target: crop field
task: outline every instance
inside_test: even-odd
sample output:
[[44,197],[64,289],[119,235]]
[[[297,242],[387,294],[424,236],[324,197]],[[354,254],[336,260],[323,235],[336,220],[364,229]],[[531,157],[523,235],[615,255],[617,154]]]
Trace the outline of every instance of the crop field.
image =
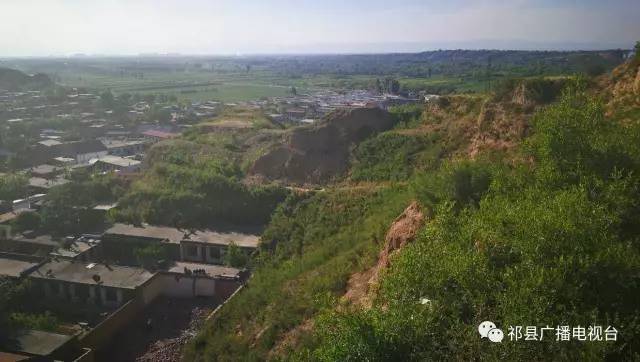
[[291,86],[281,79],[277,82],[272,78],[266,77],[262,74],[221,74],[205,72],[146,72],[141,75],[119,74],[98,74],[90,72],[75,71],[55,74],[61,84],[73,87],[92,89],[109,89],[115,93],[132,93],[149,94],[147,93],[174,95],[181,100],[203,101],[208,100],[216,100],[227,102],[252,100],[267,97],[284,96],[290,93]]

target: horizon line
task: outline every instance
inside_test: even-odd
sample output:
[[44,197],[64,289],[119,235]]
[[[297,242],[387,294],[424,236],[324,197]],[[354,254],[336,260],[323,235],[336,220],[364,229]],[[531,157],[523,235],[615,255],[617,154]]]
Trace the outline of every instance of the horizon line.
[[202,53],[160,52],[128,53],[118,53],[110,54],[92,53],[88,54],[84,53],[39,55],[0,55],[0,59],[36,59],[40,58],[61,59],[78,58],[76,59],[89,58],[121,58],[144,57],[150,58],[190,57],[248,57],[265,56],[269,57],[282,56],[330,56],[373,55],[416,54],[435,52],[460,51],[483,51],[506,52],[560,52],[569,53],[609,51],[633,51],[633,48],[615,47],[605,47],[601,48],[590,48],[580,49],[562,48],[534,49],[480,48],[448,48],[432,49],[417,51],[373,51],[369,52],[365,51],[343,52],[338,51],[332,52],[249,52],[245,53],[241,52]]

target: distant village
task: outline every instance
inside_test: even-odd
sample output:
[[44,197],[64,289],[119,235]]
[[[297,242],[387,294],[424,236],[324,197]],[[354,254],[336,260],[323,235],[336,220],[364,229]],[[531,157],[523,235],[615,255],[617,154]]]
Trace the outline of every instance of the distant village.
[[[243,285],[249,273],[242,267],[232,267],[225,263],[230,252],[246,260],[259,244],[258,234],[208,230],[186,230],[164,226],[115,224],[102,232],[61,237],[30,231],[13,232],[10,224],[22,214],[38,212],[46,201],[46,196],[53,188],[68,183],[73,172],[83,170],[93,175],[107,174],[134,180],[141,172],[145,155],[150,146],[160,141],[173,139],[200,121],[213,118],[225,109],[238,107],[260,111],[275,124],[284,127],[314,123],[338,108],[373,107],[382,108],[425,100],[425,95],[408,97],[364,91],[337,92],[328,90],[246,102],[226,103],[213,101],[182,103],[166,101],[137,100],[118,112],[101,105],[101,95],[74,90],[57,101],[51,101],[39,91],[12,92],[0,89],[0,125],[6,129],[34,124],[47,125],[47,120],[55,119],[66,127],[44,127],[37,129],[37,138],[17,148],[0,147],[0,159],[28,177],[28,192],[20,199],[0,201],[0,277],[29,281],[37,294],[35,298],[46,304],[48,310],[63,315],[65,334],[33,330],[21,333],[19,346],[9,351],[13,355],[58,360],[93,361],[95,352],[105,348],[116,334],[127,328],[127,323],[159,297],[188,298],[207,297],[220,305]],[[138,252],[160,248],[167,259],[148,263]],[[99,214],[109,213],[117,204],[100,204],[87,211]],[[153,119],[153,112],[161,112],[163,119]]]
[[[387,108],[394,105],[400,105],[429,99],[430,95],[413,95],[409,97],[387,94],[375,94],[369,91],[358,91],[340,92],[328,90],[304,94],[234,103],[223,103],[214,101],[194,102],[187,106],[172,104],[159,106],[168,116],[166,120],[148,120],[144,117],[155,105],[143,100],[132,104],[123,117],[115,116],[113,110],[95,109],[100,96],[90,93],[77,93],[67,95],[65,100],[57,103],[48,103],[39,91],[15,92],[0,90],[0,123],[7,127],[36,120],[53,118],[67,121],[76,125],[73,130],[75,139],[70,141],[70,129],[39,128],[39,138],[20,151],[11,150],[0,146],[0,160],[17,158],[23,171],[30,175],[29,184],[32,194],[25,196],[25,200],[15,200],[14,211],[21,212],[30,197],[39,197],[52,187],[63,184],[68,181],[64,178],[65,170],[85,169],[92,173],[97,172],[103,173],[114,172],[124,177],[133,176],[140,170],[145,151],[154,143],[176,137],[199,121],[214,117],[227,107],[239,107],[260,110],[274,123],[286,126],[305,124],[312,124],[334,110],[342,108],[369,107]],[[2,205],[0,211],[7,211],[7,205]]]

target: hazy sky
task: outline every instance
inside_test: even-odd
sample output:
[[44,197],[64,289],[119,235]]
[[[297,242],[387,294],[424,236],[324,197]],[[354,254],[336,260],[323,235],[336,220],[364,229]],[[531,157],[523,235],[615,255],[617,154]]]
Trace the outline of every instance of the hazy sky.
[[0,0],[0,56],[95,54],[181,53],[186,54],[287,53],[415,51],[442,48],[503,48],[536,49],[629,47],[640,38],[640,0],[502,0],[449,0],[445,1],[417,0],[89,0]]

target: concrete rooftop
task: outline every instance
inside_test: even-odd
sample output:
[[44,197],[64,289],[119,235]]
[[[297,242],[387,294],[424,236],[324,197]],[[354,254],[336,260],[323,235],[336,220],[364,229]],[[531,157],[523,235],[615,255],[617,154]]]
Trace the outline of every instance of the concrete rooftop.
[[[59,259],[43,264],[29,276],[38,279],[58,280],[82,284],[95,285],[127,289],[134,289],[142,285],[152,278],[155,274],[140,268],[80,262]],[[98,275],[100,278],[99,284],[93,279],[94,275]]]
[[190,232],[189,230],[180,230],[175,228],[162,226],[153,226],[149,225],[137,226],[125,224],[116,224],[106,231],[105,235],[111,234],[124,236],[156,239],[172,243],[179,243],[182,241],[190,241],[194,242],[218,245],[230,245],[232,242],[241,247],[255,248],[259,243],[260,237],[256,235],[233,232],[219,232],[208,230]]
[[7,256],[0,254],[0,276],[4,276],[13,277],[17,278],[28,272],[32,269],[36,268],[39,262],[34,259],[23,257],[15,257]]
[[238,277],[241,271],[236,268],[228,267],[217,265],[206,264],[187,262],[176,262],[166,271],[172,273],[184,274],[185,268],[186,268],[192,271],[195,270],[200,269],[204,270],[207,276],[213,277],[217,276]]
[[31,355],[40,356],[48,356],[57,350],[74,337],[71,336],[35,330],[27,330],[19,333],[15,338],[15,346],[9,349],[13,352],[27,353]]

